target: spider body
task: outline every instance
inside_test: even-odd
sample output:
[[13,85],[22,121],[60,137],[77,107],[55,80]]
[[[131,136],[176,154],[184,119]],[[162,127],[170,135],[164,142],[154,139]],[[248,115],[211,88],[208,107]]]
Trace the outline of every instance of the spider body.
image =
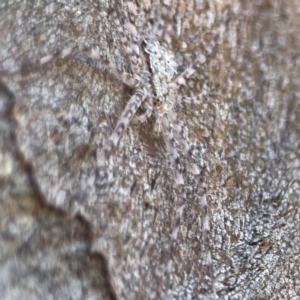
[[[191,98],[179,96],[177,92],[180,86],[185,84],[186,80],[194,74],[197,64],[205,62],[205,58],[201,55],[181,74],[177,75],[177,65],[174,54],[161,45],[158,41],[148,39],[143,41],[138,37],[135,22],[136,11],[133,2],[127,2],[128,21],[123,27],[117,18],[116,24],[121,37],[122,44],[130,63],[132,74],[120,70],[96,51],[86,48],[74,47],[65,49],[53,55],[48,55],[40,59],[38,64],[45,64],[58,57],[64,58],[69,57],[76,52],[81,52],[96,61],[122,83],[134,90],[133,94],[120,117],[113,131],[97,155],[96,176],[96,182],[100,170],[104,169],[112,153],[112,149],[117,146],[126,128],[135,116],[142,122],[146,121],[152,114],[155,120],[154,131],[162,134],[173,174],[173,186],[175,190],[175,214],[174,223],[171,233],[169,249],[170,258],[166,264],[166,271],[167,281],[166,294],[168,294],[172,269],[172,251],[175,244],[186,199],[183,173],[180,161],[180,156],[176,148],[176,140],[183,150],[182,152],[186,159],[189,169],[196,181],[200,183],[200,170],[191,157],[188,145],[182,134],[182,125],[179,121],[176,113],[173,108],[176,103],[184,101],[190,103],[196,101],[195,97]],[[205,185],[201,182],[199,196],[202,200],[202,205],[204,213],[202,222],[204,241],[208,245],[209,223],[206,208],[206,196]],[[12,74],[20,71],[20,68],[13,68],[1,74]],[[135,115],[141,106],[146,111],[141,115]],[[208,264],[212,265],[209,253],[208,254]],[[214,286],[212,288],[215,295]]]

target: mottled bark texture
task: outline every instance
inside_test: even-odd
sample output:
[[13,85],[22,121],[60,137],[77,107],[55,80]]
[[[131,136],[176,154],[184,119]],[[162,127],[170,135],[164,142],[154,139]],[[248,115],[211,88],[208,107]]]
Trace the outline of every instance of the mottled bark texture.
[[[175,192],[171,170],[162,137],[154,134],[152,120],[139,125],[137,121],[130,125],[110,159],[107,168],[94,184],[96,155],[112,131],[133,91],[127,88],[86,56],[77,53],[71,58],[55,60],[41,67],[29,66],[43,56],[74,45],[95,48],[121,69],[128,70],[128,58],[121,45],[121,38],[114,21],[117,15],[123,25],[125,16],[122,1],[11,1],[0,2],[0,66],[2,71],[25,63],[21,72],[12,76],[1,76],[0,103],[0,299],[162,299],[166,284],[165,273],[171,232],[174,227]],[[158,0],[151,2],[136,1],[139,14],[139,36],[146,39],[153,29],[163,29],[161,40],[168,40],[182,72],[198,55],[205,54],[206,61],[180,91],[180,95],[191,96],[206,92],[199,103],[178,105],[177,112],[184,127],[184,135],[205,181],[211,232],[209,236],[216,290],[220,299],[300,299],[299,261],[300,223],[299,214],[300,158],[299,153],[300,125],[300,20],[299,4],[297,0],[208,1],[166,1],[161,4]],[[207,250],[203,242],[201,205],[193,176],[187,170],[184,174],[187,198],[173,255],[173,271],[171,275],[171,286],[174,299],[210,299],[212,295],[210,272],[207,267]]]

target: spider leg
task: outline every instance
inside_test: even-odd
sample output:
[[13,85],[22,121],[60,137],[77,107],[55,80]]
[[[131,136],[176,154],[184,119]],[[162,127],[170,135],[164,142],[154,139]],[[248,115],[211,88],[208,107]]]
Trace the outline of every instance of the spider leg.
[[196,164],[194,163],[190,153],[190,147],[189,147],[187,142],[183,135],[182,128],[184,127],[179,124],[174,126],[174,133],[181,146],[183,149],[183,153],[184,155],[187,159],[189,170],[190,171],[196,176],[200,174],[200,171]]
[[200,171],[196,164],[194,163],[190,153],[190,148],[187,142],[187,138],[184,138],[183,131],[183,125],[178,121],[178,117],[176,113],[173,111],[169,111],[168,115],[174,125],[173,126],[173,131],[183,150],[184,155],[187,159],[189,169],[193,174],[194,175],[199,175]]
[[204,182],[200,182],[200,180],[199,179],[200,184],[199,193],[200,199],[201,197],[202,216],[203,238],[204,244],[206,248],[207,258],[207,263],[209,271],[209,275],[212,281],[211,286],[212,284],[212,289],[214,297],[215,299],[219,298],[217,296],[214,278],[213,268],[213,264],[211,254],[209,242],[209,235],[210,231],[209,220],[207,205],[206,194],[206,186]]
[[198,189],[200,200],[201,198],[202,217],[203,239],[204,244],[206,249],[207,257],[207,263],[210,277],[212,281],[212,288],[215,299],[217,296],[214,281],[213,267],[211,254],[209,242],[209,236],[210,230],[208,212],[207,208],[206,191],[206,187],[205,182],[200,182],[200,171],[198,167],[194,162],[190,154],[189,150],[190,148],[187,143],[182,131],[183,127],[180,124],[174,127],[174,134],[184,150],[184,155],[187,159],[189,169],[194,176],[195,179],[199,178],[199,189]]
[[139,40],[135,20],[136,22],[136,17],[137,13],[136,10],[135,5],[132,1],[128,1],[127,3],[128,17],[128,21],[129,21],[126,25],[127,28],[131,34],[131,40],[132,54],[130,58],[131,62],[134,63],[136,62],[137,66],[138,69],[141,70],[143,66],[142,65],[142,60],[140,56],[139,47]]
[[180,225],[180,221],[182,217],[183,211],[185,206],[185,202],[186,196],[184,190],[182,188],[177,190],[180,191],[180,195],[175,204],[176,209],[175,216],[174,226],[172,231],[170,243],[169,248],[169,257],[166,269],[166,292],[168,296],[168,294],[170,287],[170,276],[172,272],[172,267],[173,263],[172,258],[173,249],[176,241]]
[[144,122],[152,115],[153,111],[153,108],[151,104],[147,102],[146,101],[145,106],[146,109],[145,113],[144,113],[140,115],[135,117],[142,123]]
[[170,126],[170,122],[169,124],[168,118],[163,118],[162,122],[163,128],[163,134],[167,150],[171,164],[171,166],[173,173],[175,183],[175,187],[178,189],[182,189],[181,188],[184,183],[184,181],[182,175],[180,171],[179,156],[175,146],[175,142],[171,127]]
[[125,27],[128,31],[130,35],[130,38],[127,37],[120,22],[118,18],[116,20],[117,29],[120,34],[122,43],[125,51],[128,55],[131,64],[132,70],[137,75],[142,68],[142,61],[140,55],[140,50],[138,42],[138,35],[135,23],[135,19],[137,14],[135,7],[135,5],[130,1],[126,2],[127,8],[127,13],[128,17],[126,22]]
[[[213,294],[215,299],[217,299],[216,289],[214,282],[213,266],[209,242],[209,236],[210,230],[206,196],[206,184],[200,180],[200,171],[198,167],[194,162],[189,152],[189,147],[183,135],[182,130],[183,126],[178,125],[173,127],[173,132],[184,150],[184,155],[187,159],[189,168],[196,181],[199,181],[199,185],[198,191],[201,202],[202,214],[203,241],[207,254],[207,263],[211,280]],[[180,194],[179,199],[176,204],[176,209],[174,227],[172,232],[169,250],[170,252],[170,257],[167,266],[167,289],[169,289],[170,283],[170,275],[172,271],[172,254],[174,245],[177,239],[180,223],[185,203],[186,196],[183,187],[183,182],[175,179],[182,175],[179,170],[178,158],[178,154],[175,148],[175,142],[168,118],[164,118],[162,121],[167,150],[170,154],[170,158],[175,180],[175,186],[179,193]],[[174,125],[178,120],[175,112],[169,111],[168,116]]]
[[209,87],[208,87],[206,82],[203,83],[201,93],[198,94],[194,96],[189,97],[183,96],[176,94],[175,95],[173,94],[172,96],[174,100],[175,101],[180,103],[184,102],[188,104],[200,104],[203,98],[209,96],[216,96],[219,94],[215,93],[209,92]]
[[147,95],[147,93],[144,89],[140,88],[136,92],[131,98],[127,104],[114,130],[106,142],[101,151],[98,157],[97,162],[97,166],[100,167],[104,166],[111,153],[112,147],[116,147],[124,131],[125,130],[135,114],[137,110]]
[[171,166],[173,173],[175,188],[178,190],[179,198],[176,202],[176,206],[175,221],[171,236],[171,239],[169,249],[169,254],[170,256],[167,265],[166,273],[167,281],[167,294],[170,286],[170,275],[172,271],[172,253],[175,242],[176,242],[180,224],[180,222],[185,204],[185,195],[183,187],[184,181],[182,175],[180,171],[179,160],[179,156],[175,146],[175,142],[171,127],[169,121],[167,117],[166,117],[161,120],[163,130],[163,134],[166,146],[166,149],[169,155]]
[[167,43],[169,49],[173,48],[172,47],[172,38],[173,28],[171,24],[173,24],[175,11],[170,8],[172,7],[166,6],[160,6],[160,11],[161,17],[158,19],[153,28],[151,28],[152,36],[153,34],[152,39],[162,41],[166,43]]
[[180,103],[184,102],[188,104],[200,104],[199,100],[197,99],[201,99],[203,95],[203,93],[197,95],[196,96],[190,97],[189,97],[177,95],[175,96],[175,100]]
[[83,49],[83,51],[86,55],[94,60],[99,62],[102,67],[109,71],[119,80],[126,85],[132,88],[138,88],[141,84],[141,82],[128,73],[124,71],[121,71],[108,61],[103,58],[97,51],[93,50],[91,51],[87,49]]
[[0,75],[12,75],[21,72],[29,67],[32,69],[48,63],[55,59],[60,58],[66,58],[70,56],[74,53],[79,52],[86,54],[87,56],[100,63],[100,66],[111,72],[116,78],[126,85],[132,88],[136,88],[140,86],[140,81],[131,76],[130,74],[120,70],[108,61],[101,56],[96,50],[91,50],[85,47],[83,48],[77,46],[68,48],[59,51],[54,54],[50,54],[41,58],[37,62],[30,65],[24,65],[8,69],[9,70],[0,71]]
[[0,75],[13,75],[29,68],[32,69],[48,63],[57,58],[65,58],[73,54],[73,53],[78,51],[78,47],[77,46],[75,47],[67,48],[57,52],[54,54],[50,54],[45,56],[41,58],[36,62],[31,64],[24,64],[20,66],[14,67],[6,70],[0,71]]
[[204,63],[206,59],[205,56],[201,55],[190,65],[190,66],[179,75],[172,81],[169,83],[169,87],[174,90],[178,90],[180,86],[181,85],[185,85],[187,79],[193,75],[195,73],[196,69],[196,68],[199,63],[202,64]]

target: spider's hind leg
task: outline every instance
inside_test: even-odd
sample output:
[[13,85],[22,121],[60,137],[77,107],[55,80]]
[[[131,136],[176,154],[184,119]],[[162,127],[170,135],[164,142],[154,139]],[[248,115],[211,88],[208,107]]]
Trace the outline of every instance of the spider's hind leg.
[[198,190],[201,202],[202,214],[202,221],[203,241],[205,246],[207,258],[207,263],[209,274],[211,281],[211,286],[213,294],[213,299],[218,299],[218,297],[216,291],[215,281],[214,277],[213,266],[211,251],[209,240],[210,229],[208,212],[206,194],[206,185],[204,181],[202,183],[200,179],[199,180],[199,188]]
[[181,85],[185,85],[186,81],[186,79],[190,78],[195,72],[198,64],[203,64],[206,60],[206,58],[202,55],[201,55],[196,59],[195,59],[193,63],[186,69],[173,80],[169,83],[169,87],[173,90],[178,90],[180,86]]
[[179,157],[178,153],[175,146],[175,142],[172,130],[169,121],[167,117],[166,117],[162,119],[163,134],[168,154],[170,159],[172,171],[173,171],[174,180],[176,189],[181,189],[181,187],[184,183],[183,177],[180,170]]
[[168,112],[168,117],[163,118],[162,124],[167,150],[170,156],[170,161],[174,176],[175,187],[178,192],[178,198],[175,204],[175,215],[174,226],[172,230],[170,245],[169,249],[170,255],[167,265],[167,294],[170,287],[170,278],[172,270],[172,253],[177,239],[180,223],[185,205],[186,193],[185,193],[183,177],[180,171],[179,159],[175,144],[173,133],[183,149],[183,153],[187,160],[188,166],[191,173],[198,188],[197,193],[199,196],[201,204],[202,216],[203,243],[206,250],[207,258],[207,263],[210,279],[211,277],[211,285],[214,299],[217,299],[217,297],[214,279],[212,258],[210,249],[209,236],[210,230],[206,196],[206,185],[204,179],[202,181],[203,174],[193,160],[190,152],[190,148],[184,137],[182,132],[183,126],[179,124],[179,125],[170,126],[169,117],[173,124],[177,124],[178,120],[176,113],[172,112]]
[[194,176],[198,176],[200,173],[200,171],[198,167],[195,162],[194,162],[192,157],[190,151],[191,150],[188,144],[186,139],[183,134],[183,125],[178,120],[177,116],[175,112],[173,112],[170,115],[172,118],[174,126],[173,127],[174,134],[179,142],[183,150],[184,157],[187,159],[188,166],[189,170]]
[[183,186],[184,182],[183,177],[180,170],[179,160],[179,156],[175,146],[175,142],[171,127],[168,118],[162,116],[162,120],[160,121],[162,125],[164,139],[165,141],[166,149],[168,153],[170,161],[173,174],[173,179],[176,191],[177,190],[180,198],[176,200],[175,211],[175,218],[174,225],[172,230],[170,243],[169,250],[169,258],[167,263],[166,274],[166,289],[167,297],[170,287],[170,278],[172,271],[172,254],[173,250],[177,237],[180,225],[180,222],[185,204],[185,194]]

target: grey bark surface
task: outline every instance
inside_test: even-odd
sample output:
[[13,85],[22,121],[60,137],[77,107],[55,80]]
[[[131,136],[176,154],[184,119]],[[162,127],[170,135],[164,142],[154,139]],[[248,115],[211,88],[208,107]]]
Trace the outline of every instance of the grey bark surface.
[[[135,93],[81,53],[66,59],[57,59],[44,66],[31,67],[39,58],[62,49],[78,45],[97,49],[121,69],[129,70],[129,63],[114,22],[117,16],[124,23],[125,15],[122,1],[88,1],[83,2],[67,1],[7,1],[0,4],[0,71],[23,64],[29,65],[18,74],[1,77],[0,94],[0,294],[3,299],[162,299],[165,291],[165,270],[171,233],[174,226],[175,196],[171,169],[162,138],[154,134],[152,118],[142,124],[135,122],[126,130],[117,149],[111,154],[106,172],[94,184],[97,153],[111,133],[128,100]],[[300,14],[297,1],[181,1],[147,2],[137,1],[139,37],[148,38],[154,27],[162,21],[181,72],[200,54],[206,55],[206,61],[180,91],[181,95],[191,96],[206,91],[199,104],[178,104],[179,121],[184,124],[184,133],[197,164],[204,172],[211,231],[209,237],[217,295],[221,299],[300,299],[299,261],[300,231],[299,203],[300,185],[300,108],[299,104],[300,90]],[[173,299],[212,299],[211,282],[202,232],[202,210],[193,176],[187,171],[185,175],[187,199],[173,256],[172,291]]]

